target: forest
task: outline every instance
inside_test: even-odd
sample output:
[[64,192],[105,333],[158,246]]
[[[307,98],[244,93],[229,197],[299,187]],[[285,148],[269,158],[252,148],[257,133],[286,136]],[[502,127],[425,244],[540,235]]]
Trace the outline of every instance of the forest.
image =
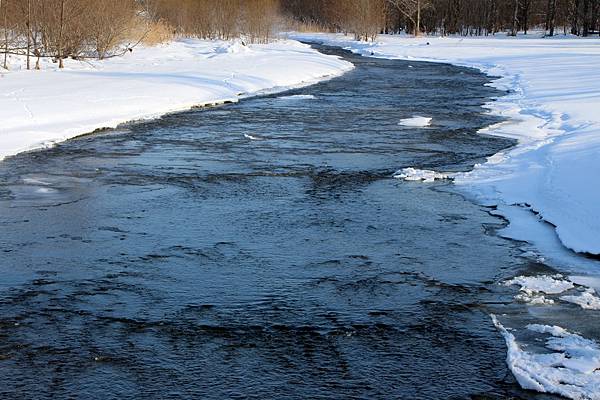
[[300,27],[307,29],[320,29],[335,32],[353,33],[357,39],[367,40],[372,39],[380,33],[395,33],[406,32],[414,34],[465,35],[491,35],[503,32],[515,36],[519,32],[527,33],[532,29],[544,29],[549,37],[559,33],[587,36],[600,33],[600,0],[353,0],[280,0],[283,13],[298,22]]
[[139,43],[157,43],[179,36],[196,37],[204,39],[229,39],[241,37],[250,43],[269,42],[278,30],[319,30],[352,34],[358,40],[373,40],[381,33],[397,33],[453,35],[489,35],[504,33],[515,36],[520,32],[526,34],[533,29],[544,30],[549,37],[559,33],[586,36],[600,34],[600,0],[0,0],[0,66],[9,70],[8,59],[10,55],[24,56],[27,69],[40,69],[40,58],[50,58],[62,67],[66,58],[81,59],[113,57],[132,50]]

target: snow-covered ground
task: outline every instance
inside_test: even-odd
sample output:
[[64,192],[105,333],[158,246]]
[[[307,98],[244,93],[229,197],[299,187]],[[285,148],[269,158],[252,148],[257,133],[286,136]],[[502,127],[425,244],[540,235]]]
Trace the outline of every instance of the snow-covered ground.
[[[297,39],[318,41],[347,48],[362,55],[396,59],[444,62],[477,68],[489,75],[502,77],[493,82],[493,86],[511,93],[486,106],[494,113],[508,117],[508,121],[485,129],[483,133],[518,139],[518,146],[490,157],[487,163],[476,166],[472,172],[455,176],[455,183],[466,186],[484,204],[527,207],[554,226],[560,241],[567,247],[577,252],[600,254],[600,186],[597,181],[600,170],[600,61],[600,39],[592,39],[524,37],[509,38],[504,35],[482,38],[381,36],[373,43],[357,42],[343,35],[321,34],[292,34]],[[513,231],[519,230],[521,238],[534,242],[543,238],[536,235],[531,223],[515,217],[526,214],[507,211]]]
[[190,107],[237,100],[241,97],[305,85],[319,80],[338,75],[352,68],[351,64],[336,57],[321,54],[306,45],[290,40],[284,40],[269,44],[244,46],[238,42],[205,41],[188,39],[154,47],[139,47],[124,56],[103,61],[81,62],[67,59],[63,71],[49,61],[44,61],[41,71],[22,71],[23,59],[11,58],[11,71],[0,70],[0,159],[20,152],[42,147],[102,128],[115,126],[127,121],[157,117],[166,113],[184,110]]

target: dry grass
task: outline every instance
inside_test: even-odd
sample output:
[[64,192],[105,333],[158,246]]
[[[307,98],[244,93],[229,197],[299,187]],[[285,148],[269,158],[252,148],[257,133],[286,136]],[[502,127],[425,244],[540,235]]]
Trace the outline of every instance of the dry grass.
[[129,39],[134,42],[140,41],[141,44],[149,46],[157,45],[163,43],[173,40],[175,36],[175,29],[165,22],[163,21],[148,21],[140,17],[132,21],[128,34]]

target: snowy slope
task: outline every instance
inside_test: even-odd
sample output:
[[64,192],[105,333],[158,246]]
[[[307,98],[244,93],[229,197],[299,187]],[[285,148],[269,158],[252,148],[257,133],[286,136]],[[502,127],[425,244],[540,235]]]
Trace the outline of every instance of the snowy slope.
[[155,47],[137,48],[126,56],[103,61],[81,62],[67,59],[65,70],[59,70],[48,60],[39,71],[17,70],[23,61],[12,58],[13,69],[8,72],[0,68],[0,159],[19,152],[38,148],[101,128],[115,126],[126,121],[156,117],[169,112],[184,110],[194,106],[227,101],[237,101],[240,97],[302,85],[340,74],[352,68],[351,64],[335,57],[321,54],[307,46],[295,41],[281,41],[269,44],[244,46],[238,42],[203,41],[189,39]]
[[[486,164],[476,166],[472,172],[456,176],[455,183],[466,186],[485,204],[518,205],[528,207],[556,227],[556,233],[565,246],[577,252],[600,254],[600,188],[598,177],[600,173],[600,62],[600,39],[590,39],[529,37],[509,38],[504,35],[484,38],[454,38],[382,36],[374,43],[355,42],[342,35],[318,34],[299,34],[292,37],[338,45],[368,56],[400,59],[447,62],[457,65],[475,67],[491,75],[503,77],[492,84],[497,88],[511,90],[510,94],[486,106],[494,113],[511,118],[508,122],[485,129],[483,133],[511,137],[519,140],[519,146],[491,157]],[[521,239],[536,241],[535,233],[522,221],[512,219],[513,230],[528,231],[519,233]],[[524,214],[509,211],[507,217]]]

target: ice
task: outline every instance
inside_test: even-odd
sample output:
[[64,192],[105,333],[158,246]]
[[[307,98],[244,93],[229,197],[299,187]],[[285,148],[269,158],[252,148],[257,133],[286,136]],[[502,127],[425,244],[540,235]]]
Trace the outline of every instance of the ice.
[[600,310],[600,298],[596,296],[595,290],[591,288],[586,288],[581,294],[577,295],[569,295],[561,296],[560,300],[572,303],[579,305],[582,309],[596,310]]
[[530,297],[540,293],[551,294],[559,294],[575,287],[571,281],[564,279],[562,275],[556,275],[552,276],[546,275],[541,275],[539,276],[518,276],[503,283],[508,286],[515,285],[520,286],[520,290]]
[[26,184],[31,185],[42,185],[46,186],[51,184],[40,179],[34,178],[23,178],[23,182]]
[[262,139],[256,136],[255,136],[248,134],[244,134],[244,137],[250,140],[262,140]]
[[506,362],[509,368],[519,383],[524,388],[546,393],[552,393],[576,400],[600,400],[600,350],[596,342],[582,337],[557,326],[537,325],[531,325],[527,327],[530,331],[550,335],[546,342],[546,347],[555,352],[547,353],[535,353],[526,351],[524,347],[518,344],[514,335],[501,324],[496,316],[492,315],[492,321],[504,338],[508,349]]
[[426,127],[430,125],[432,118],[430,117],[416,116],[414,116],[410,118],[401,119],[399,123],[399,125],[409,127]]
[[551,335],[546,342],[546,347],[552,350],[563,352],[566,358],[560,362],[564,367],[572,369],[585,374],[590,374],[595,373],[600,380],[600,349],[595,341],[584,338],[576,334],[571,333],[567,330],[561,327],[535,324],[531,324],[526,327],[532,331]]
[[315,99],[317,98],[313,95],[305,95],[299,94],[301,95],[296,95],[282,96],[278,97],[278,99],[285,100],[306,100]]
[[543,295],[530,294],[526,293],[521,293],[515,296],[516,300],[533,305],[550,305],[555,304],[555,300],[547,298]]
[[394,172],[393,177],[397,179],[403,179],[409,181],[414,181],[433,182],[436,180],[451,179],[450,174],[442,173],[437,172],[429,170],[416,169],[411,167]]

